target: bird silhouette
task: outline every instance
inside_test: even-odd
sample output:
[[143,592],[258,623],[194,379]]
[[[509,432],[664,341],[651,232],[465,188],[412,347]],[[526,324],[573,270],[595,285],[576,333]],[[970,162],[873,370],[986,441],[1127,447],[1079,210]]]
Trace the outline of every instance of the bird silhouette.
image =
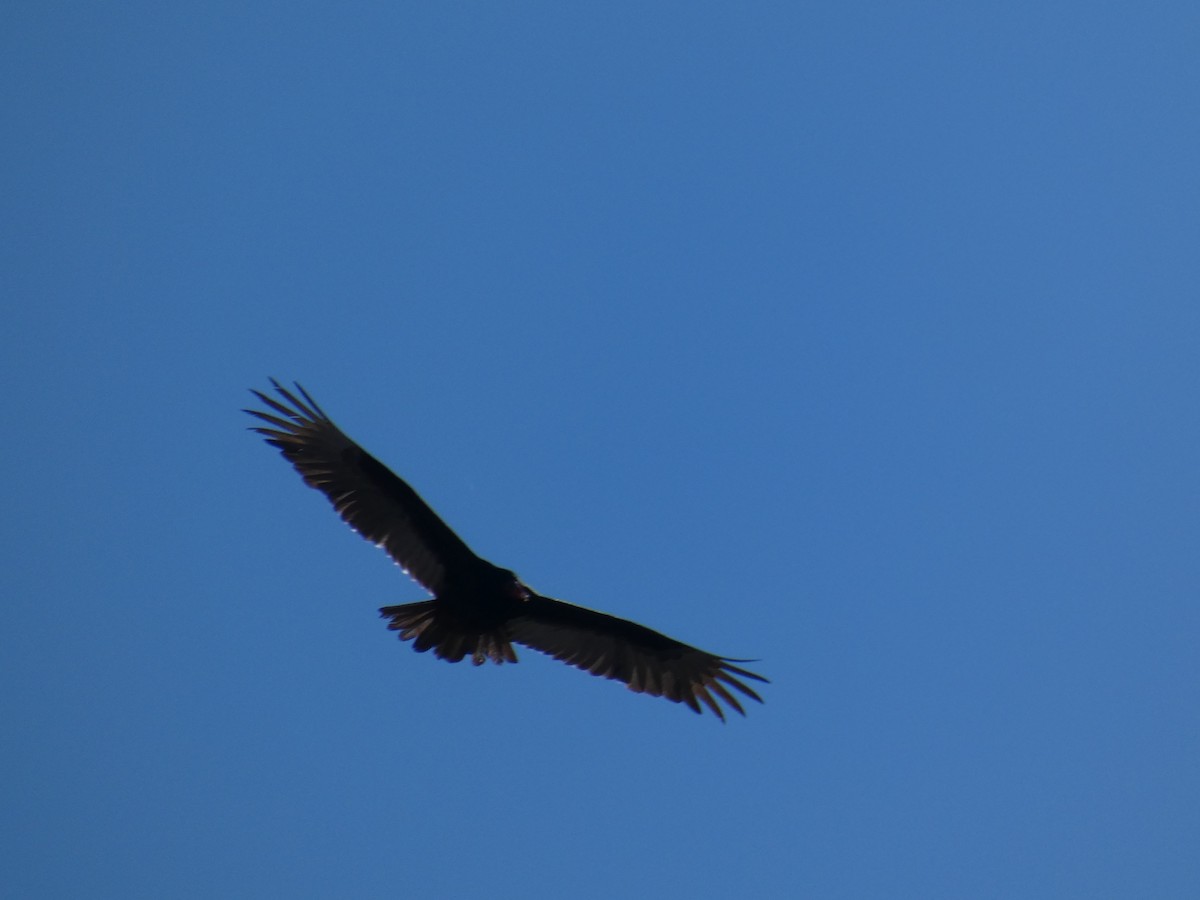
[[388,627],[420,652],[433,651],[437,657],[455,663],[469,657],[474,664],[517,662],[513,643],[534,649],[594,675],[623,682],[631,690],[683,703],[699,714],[703,705],[724,721],[722,702],[744,716],[745,712],[734,691],[761,703],[762,699],[743,679],[766,682],[766,678],[732,664],[745,661],[710,654],[630,621],[538,594],[518,579],[515,574],[476,555],[405,482],[344,434],[297,382],[294,393],[270,379],[280,400],[256,390],[251,392],[270,410],[244,410],[264,423],[252,428],[283,454],[307,484],[323,493],[343,520],[365,538],[380,547],[416,581],[433,595],[432,599],[381,608]]

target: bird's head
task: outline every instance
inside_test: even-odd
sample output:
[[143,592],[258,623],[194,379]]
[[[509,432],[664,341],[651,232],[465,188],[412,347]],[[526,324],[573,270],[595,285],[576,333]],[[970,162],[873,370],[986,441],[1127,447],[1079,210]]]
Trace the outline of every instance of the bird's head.
[[528,601],[534,592],[521,582],[515,573],[510,570],[503,570],[507,578],[506,588],[509,595],[512,599],[523,602]]

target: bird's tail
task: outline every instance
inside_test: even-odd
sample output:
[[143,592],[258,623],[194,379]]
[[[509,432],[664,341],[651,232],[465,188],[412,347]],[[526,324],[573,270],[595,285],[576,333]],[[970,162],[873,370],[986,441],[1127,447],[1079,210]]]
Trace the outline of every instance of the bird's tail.
[[397,631],[402,641],[412,640],[415,651],[424,652],[432,649],[437,657],[452,662],[459,662],[469,655],[474,665],[482,665],[488,658],[498,664],[517,661],[517,657],[507,636],[497,631],[466,630],[440,615],[445,610],[435,600],[380,608],[380,614],[389,621],[387,626],[389,630]]

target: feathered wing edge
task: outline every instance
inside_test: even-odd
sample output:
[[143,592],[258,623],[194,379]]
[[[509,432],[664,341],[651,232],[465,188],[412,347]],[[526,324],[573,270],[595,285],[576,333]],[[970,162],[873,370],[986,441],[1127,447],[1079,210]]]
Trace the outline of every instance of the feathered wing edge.
[[762,697],[742,679],[770,683],[764,677],[733,664],[750,661],[719,657],[689,646],[632,622],[560,601],[534,595],[527,610],[492,632],[464,631],[439,617],[439,603],[434,600],[381,608],[380,613],[402,641],[412,641],[416,652],[434,651],[437,657],[456,663],[469,656],[475,665],[518,661],[511,642],[519,643],[594,675],[622,682],[631,690],[685,704],[699,715],[705,706],[724,722],[725,714],[721,701],[744,716],[744,707],[733,690],[762,704]]
[[434,594],[440,591],[448,568],[477,558],[467,546],[405,482],[345,435],[299,384],[294,385],[299,396],[271,379],[272,385],[286,403],[257,390],[251,392],[271,411],[243,410],[267,424],[251,428],[282,453],[308,485],[322,492],[343,520],[366,539],[383,548],[404,570]]
[[694,648],[633,622],[557,600],[535,595],[523,612],[508,623],[510,639],[594,675],[623,682],[633,691],[687,704],[695,713],[703,712],[702,703],[724,722],[721,700],[744,717],[745,709],[731,689],[762,704],[762,697],[741,679],[769,683],[766,678],[732,664],[746,660],[725,658]]

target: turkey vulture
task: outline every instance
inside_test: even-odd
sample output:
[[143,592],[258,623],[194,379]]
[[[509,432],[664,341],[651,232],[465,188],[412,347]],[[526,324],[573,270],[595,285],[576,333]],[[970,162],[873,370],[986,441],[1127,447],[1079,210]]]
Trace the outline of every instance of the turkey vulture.
[[299,396],[270,379],[281,399],[251,391],[270,411],[244,410],[267,424],[252,427],[283,454],[308,485],[324,493],[342,519],[365,538],[383,549],[414,579],[434,595],[430,600],[381,608],[381,614],[402,641],[413,640],[416,652],[434,651],[439,658],[456,663],[469,656],[474,664],[516,662],[513,641],[596,675],[624,682],[629,689],[683,703],[699,714],[704,704],[723,721],[725,716],[718,699],[744,716],[743,706],[730,688],[761,703],[761,697],[741,679],[768,680],[731,663],[745,661],[708,654],[638,624],[535,593],[512,573],[477,556],[407,484],[350,439],[329,418],[299,384],[294,385]]

